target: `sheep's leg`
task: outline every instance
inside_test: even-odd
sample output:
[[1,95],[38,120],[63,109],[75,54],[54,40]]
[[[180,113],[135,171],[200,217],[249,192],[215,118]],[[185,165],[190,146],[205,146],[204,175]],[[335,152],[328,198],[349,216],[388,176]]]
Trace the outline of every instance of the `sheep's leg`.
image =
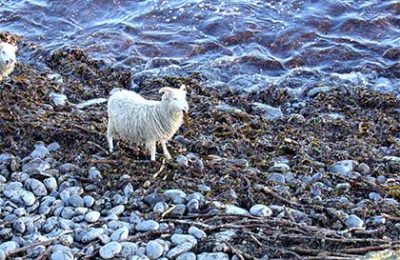
[[113,128],[111,123],[109,120],[108,124],[107,133],[107,138],[109,146],[109,150],[111,154],[113,151]]
[[151,156],[151,161],[155,161],[156,149],[156,143],[157,142],[154,141],[146,143],[146,147],[149,151]]
[[168,161],[169,160],[172,159],[172,158],[168,150],[167,151],[167,147],[166,145],[167,141],[163,140],[159,142],[161,142],[161,143],[164,155]]

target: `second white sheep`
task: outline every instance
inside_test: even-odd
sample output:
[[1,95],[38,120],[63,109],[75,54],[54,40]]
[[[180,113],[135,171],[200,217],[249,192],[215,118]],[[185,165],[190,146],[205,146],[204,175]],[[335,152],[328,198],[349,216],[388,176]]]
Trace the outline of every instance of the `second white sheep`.
[[11,74],[15,67],[16,61],[16,53],[18,49],[17,46],[4,42],[0,42],[0,82],[6,77],[10,74]]
[[113,93],[108,101],[108,122],[107,137],[111,153],[113,150],[113,138],[120,138],[138,144],[144,144],[149,151],[151,156],[151,160],[154,161],[156,152],[156,143],[160,141],[164,155],[167,159],[171,159],[171,156],[167,149],[166,144],[179,129],[183,122],[183,113],[188,111],[189,107],[186,98],[186,87],[183,85],[178,89],[167,87],[162,88],[158,91],[163,94],[161,101],[147,100],[140,95],[132,91],[124,90]]

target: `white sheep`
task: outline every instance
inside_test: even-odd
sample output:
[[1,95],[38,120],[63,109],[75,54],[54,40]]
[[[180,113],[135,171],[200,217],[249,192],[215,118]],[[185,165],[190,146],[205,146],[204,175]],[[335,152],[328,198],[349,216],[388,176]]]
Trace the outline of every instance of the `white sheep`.
[[161,143],[164,155],[167,159],[171,159],[171,156],[167,149],[166,142],[170,140],[177,131],[183,122],[183,113],[188,111],[189,107],[186,98],[186,88],[183,84],[179,89],[164,87],[159,90],[159,93],[163,93],[162,100],[160,101],[147,100],[140,95],[132,91],[124,90],[118,91],[112,94],[108,101],[108,123],[107,136],[110,152],[113,152],[113,138],[117,137],[139,144],[144,144],[149,151],[151,156],[151,161],[155,161],[156,147],[157,142]]
[[10,74],[11,74],[15,67],[16,61],[16,53],[18,49],[17,46],[15,46],[5,42],[0,42],[0,81],[1,81]]

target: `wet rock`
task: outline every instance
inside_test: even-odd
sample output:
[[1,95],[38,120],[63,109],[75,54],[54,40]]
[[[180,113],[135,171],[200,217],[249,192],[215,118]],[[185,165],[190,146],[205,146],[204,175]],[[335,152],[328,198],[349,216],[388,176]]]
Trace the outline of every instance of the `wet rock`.
[[122,249],[120,253],[120,255],[124,258],[126,258],[134,256],[138,250],[138,245],[136,243],[128,242],[121,242]]
[[364,221],[362,220],[357,216],[353,214],[352,213],[345,221],[346,225],[350,228],[359,228],[363,227],[364,223]]
[[261,217],[267,217],[271,216],[273,212],[272,211],[270,208],[264,205],[260,204],[255,204],[250,210],[250,214],[254,216]]
[[146,246],[146,255],[151,259],[156,259],[162,256],[163,252],[163,247],[157,242],[153,240],[154,241],[149,241]]
[[88,223],[93,223],[97,222],[100,216],[100,212],[96,211],[88,211],[90,212],[86,213],[85,217],[85,221],[90,222]]
[[269,120],[273,120],[278,119],[283,117],[283,114],[280,108],[273,107],[269,105],[261,103],[255,102],[251,104],[253,105],[252,106],[253,110],[259,113],[262,113],[265,118]]
[[70,196],[68,200],[68,204],[72,207],[76,208],[79,207],[83,207],[84,205],[84,204],[83,200],[81,196],[77,194],[74,194]]
[[122,251],[122,247],[120,243],[113,241],[114,242],[110,242],[102,247],[101,247],[99,252],[100,256],[104,259],[110,259],[114,258]]
[[78,168],[76,165],[69,163],[64,163],[66,164],[61,165],[59,169],[61,174],[64,174],[76,172],[79,170],[79,166]]
[[186,242],[181,244],[180,244],[177,246],[168,251],[167,255],[166,255],[168,259],[173,259],[184,253],[185,253],[191,250],[194,246],[192,243]]
[[142,232],[146,232],[156,230],[158,230],[160,225],[159,224],[159,223],[153,220],[146,220],[136,225],[135,229],[138,231]]
[[179,245],[186,242],[193,243],[191,244],[197,245],[197,240],[194,236],[190,235],[180,234],[173,234],[171,238],[172,243],[176,245]]
[[121,227],[113,232],[110,237],[112,241],[119,241],[126,240],[128,238],[129,234],[129,229],[126,227]]
[[36,200],[36,199],[33,193],[28,191],[24,191],[24,189],[21,193],[21,194],[20,198],[24,205],[27,206],[31,206],[35,204]]
[[348,176],[351,171],[353,171],[357,164],[355,161],[351,160],[343,160],[345,161],[340,161],[336,163],[329,167],[328,171],[330,172],[339,174],[343,176]]
[[186,194],[186,193],[180,190],[176,189],[169,189],[171,190],[166,190],[164,193],[172,202],[176,204],[180,204],[185,202]]
[[228,257],[230,256],[225,253],[202,253],[198,255],[197,256],[197,260],[227,260],[231,259]]
[[240,215],[249,215],[249,212],[245,209],[238,207],[234,205],[225,205],[225,214]]
[[54,251],[50,256],[50,260],[73,260],[75,259],[74,256],[71,251]]
[[66,207],[62,210],[61,215],[62,217],[66,219],[72,219],[75,215],[75,210],[73,208],[69,207]]

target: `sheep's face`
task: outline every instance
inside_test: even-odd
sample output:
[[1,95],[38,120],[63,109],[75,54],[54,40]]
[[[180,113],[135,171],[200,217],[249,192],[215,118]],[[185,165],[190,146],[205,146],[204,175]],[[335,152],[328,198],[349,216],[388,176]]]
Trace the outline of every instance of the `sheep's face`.
[[170,111],[174,113],[180,113],[185,112],[187,113],[189,109],[189,106],[186,99],[186,87],[187,86],[183,85],[178,89],[176,89],[168,87],[161,88],[159,92],[164,93],[162,97],[162,101],[168,104]]
[[7,68],[11,68],[15,65],[16,61],[16,55],[17,47],[8,43],[2,42],[0,44],[0,65],[3,67]]

